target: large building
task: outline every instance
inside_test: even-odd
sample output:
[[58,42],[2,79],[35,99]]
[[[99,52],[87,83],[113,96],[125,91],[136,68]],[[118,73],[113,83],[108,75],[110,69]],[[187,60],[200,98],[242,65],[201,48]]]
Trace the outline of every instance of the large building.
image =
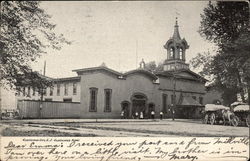
[[[186,57],[186,50],[190,47],[184,38],[182,39],[179,33],[177,20],[174,29],[174,35],[168,40],[164,46],[166,50],[166,58],[163,71],[157,72],[151,72],[145,69],[145,62],[140,63],[140,68],[123,73],[113,70],[104,65],[96,67],[90,68],[77,69],[72,71],[77,73],[76,77],[56,79],[52,79],[54,83],[54,88],[47,89],[43,97],[45,101],[49,101],[80,102],[80,118],[119,118],[123,110],[126,118],[131,118],[135,117],[135,113],[143,113],[144,118],[150,117],[151,111],[155,112],[156,117],[159,117],[160,112],[163,112],[165,118],[172,117],[173,112],[176,118],[199,118],[204,102],[204,98],[206,93],[205,88],[205,84],[206,80],[189,69],[189,65],[185,63]],[[40,96],[29,87],[25,87],[23,92],[30,96],[26,98],[25,94],[19,94],[18,99],[40,99]]]

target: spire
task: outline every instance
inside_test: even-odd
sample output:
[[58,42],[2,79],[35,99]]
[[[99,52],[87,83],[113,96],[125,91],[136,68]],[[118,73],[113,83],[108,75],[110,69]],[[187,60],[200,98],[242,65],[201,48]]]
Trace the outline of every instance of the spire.
[[178,28],[179,27],[178,24],[178,19],[176,16],[176,23],[175,21],[174,31],[173,38],[176,39],[181,39],[180,36]]
[[145,69],[145,63],[143,58],[142,61],[140,63],[140,67],[141,69]]

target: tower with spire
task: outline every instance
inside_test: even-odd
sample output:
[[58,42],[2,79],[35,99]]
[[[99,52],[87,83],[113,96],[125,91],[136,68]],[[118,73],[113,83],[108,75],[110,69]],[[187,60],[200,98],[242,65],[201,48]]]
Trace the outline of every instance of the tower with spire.
[[186,57],[186,49],[190,48],[187,42],[184,38],[182,40],[179,33],[179,31],[178,20],[176,16],[176,21],[175,23],[173,36],[168,40],[164,46],[164,47],[167,51],[167,58],[164,62],[164,71],[168,71],[182,69],[189,69],[189,65],[185,63]]

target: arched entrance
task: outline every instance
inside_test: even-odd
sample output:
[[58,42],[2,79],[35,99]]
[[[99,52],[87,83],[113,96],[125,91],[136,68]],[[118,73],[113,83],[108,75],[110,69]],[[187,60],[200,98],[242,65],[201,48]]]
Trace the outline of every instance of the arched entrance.
[[131,98],[132,106],[132,117],[135,118],[135,113],[137,112],[140,116],[141,111],[142,112],[145,119],[145,115],[147,111],[146,110],[146,106],[147,96],[145,94],[141,93],[137,93],[133,94]]
[[125,112],[124,113],[124,117],[125,119],[129,118],[130,114],[130,110],[129,106],[130,108],[130,103],[127,101],[123,101],[121,104],[121,111]]

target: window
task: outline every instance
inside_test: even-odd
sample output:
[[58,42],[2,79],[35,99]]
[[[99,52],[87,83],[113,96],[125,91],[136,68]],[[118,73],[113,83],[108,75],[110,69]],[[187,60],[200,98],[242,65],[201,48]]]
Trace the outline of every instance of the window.
[[179,49],[180,58],[182,61],[183,57],[183,52],[182,48]]
[[192,96],[193,99],[196,100],[196,96]]
[[53,89],[54,88],[50,87],[50,96],[53,96]]
[[25,87],[23,87],[23,93],[22,91],[24,97],[25,95]]
[[65,98],[64,97],[63,102],[72,102],[72,98]]
[[199,97],[199,102],[202,106],[203,104],[203,97]]
[[34,86],[33,88],[33,94],[31,95],[35,96],[35,91],[36,91]]
[[60,84],[58,82],[57,87],[57,96],[60,96]]
[[77,93],[77,83],[73,83],[73,95],[76,95]]
[[174,56],[174,50],[173,46],[170,50],[170,58],[173,58]]
[[45,101],[50,102],[52,101],[52,98],[45,98]]
[[30,87],[28,87],[28,97],[30,97]]
[[167,112],[167,94],[162,94],[162,109],[163,107],[162,112],[165,112],[163,113]]
[[175,99],[173,94],[172,96],[171,94],[171,104],[174,104]]
[[111,101],[112,89],[106,89],[104,90],[105,98],[105,103],[104,112],[111,112]]
[[64,95],[68,95],[68,86],[65,82],[64,87]]
[[97,95],[98,89],[96,88],[90,88],[90,104],[89,111],[92,112],[96,112],[97,110]]

